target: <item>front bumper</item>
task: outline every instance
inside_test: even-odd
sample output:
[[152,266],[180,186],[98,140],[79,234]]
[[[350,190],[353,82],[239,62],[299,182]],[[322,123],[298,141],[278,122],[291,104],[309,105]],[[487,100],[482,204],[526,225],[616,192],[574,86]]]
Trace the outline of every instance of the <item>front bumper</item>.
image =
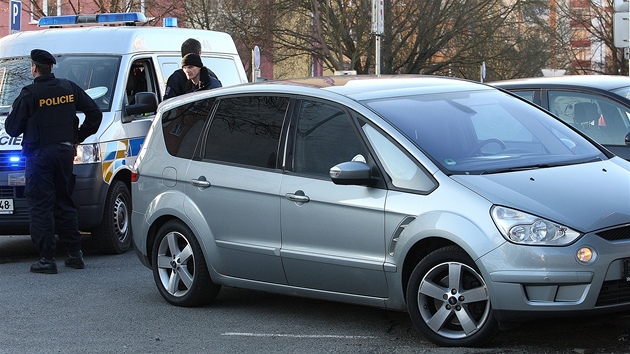
[[[555,315],[577,313],[603,313],[630,310],[630,282],[624,269],[630,257],[630,224],[615,229],[586,235],[573,245],[562,247],[538,247],[518,245],[507,243],[481,258],[478,263],[488,274],[487,280],[491,296],[491,302],[498,319],[505,320],[537,317],[543,314]],[[595,251],[595,257],[589,263],[581,263],[576,256],[577,250],[582,247],[588,247]],[[618,235],[613,238],[608,237],[612,234]]]

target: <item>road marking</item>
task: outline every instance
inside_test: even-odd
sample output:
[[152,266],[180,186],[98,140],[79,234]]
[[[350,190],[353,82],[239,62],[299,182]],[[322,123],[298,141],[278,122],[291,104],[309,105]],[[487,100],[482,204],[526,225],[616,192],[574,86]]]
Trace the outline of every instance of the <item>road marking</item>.
[[258,333],[245,333],[231,332],[227,332],[222,334],[222,336],[234,336],[257,337],[278,337],[301,338],[322,338],[345,339],[373,339],[378,338],[375,336],[363,336],[341,335],[316,335],[294,334],[290,334]]

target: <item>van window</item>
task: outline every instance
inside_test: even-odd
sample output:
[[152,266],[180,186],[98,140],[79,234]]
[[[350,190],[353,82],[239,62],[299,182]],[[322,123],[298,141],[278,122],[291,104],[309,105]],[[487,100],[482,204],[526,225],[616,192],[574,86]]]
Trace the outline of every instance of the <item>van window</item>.
[[[232,58],[216,57],[204,57],[202,52],[202,61],[204,65],[215,73],[224,87],[243,83],[241,81],[237,64]],[[181,62],[182,58],[179,56],[161,56],[157,58],[160,65],[164,83],[166,84],[169,76],[175,71],[181,68]]]
[[[105,112],[111,110],[112,99],[121,58],[117,56],[64,55],[56,57],[57,64],[53,66],[53,74],[59,78],[65,78],[75,83],[88,92],[98,105],[101,110]],[[0,113],[7,113],[9,108],[17,97],[24,86],[31,84],[33,79],[30,70],[30,57],[25,57],[16,59],[7,59],[0,61]]]
[[206,141],[204,158],[207,159],[266,168],[276,168],[280,138],[283,124],[289,101],[288,97],[262,96],[244,96],[224,99],[220,100],[215,114],[212,119]]
[[135,94],[139,92],[155,92],[159,100],[161,97],[158,91],[158,85],[156,76],[151,59],[147,58],[148,59],[137,59],[133,61],[131,68],[127,76],[126,89],[126,99],[128,104],[132,104],[135,103]]

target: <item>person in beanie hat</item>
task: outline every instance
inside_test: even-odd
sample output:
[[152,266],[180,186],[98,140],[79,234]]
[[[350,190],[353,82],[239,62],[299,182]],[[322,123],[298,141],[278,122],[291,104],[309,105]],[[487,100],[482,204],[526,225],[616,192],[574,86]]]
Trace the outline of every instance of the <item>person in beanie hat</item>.
[[221,83],[215,78],[211,76],[208,69],[203,65],[201,58],[197,54],[189,53],[182,58],[182,69],[186,76],[187,81],[184,87],[184,93],[188,93],[221,87]]
[[[64,245],[69,256],[65,261],[66,267],[81,269],[85,267],[81,249],[81,236],[78,230],[77,212],[72,197],[76,177],[73,173],[73,161],[76,153],[75,145],[98,131],[102,118],[102,113],[98,106],[86,92],[73,82],[55,77],[51,70],[57,61],[48,51],[34,48],[31,52],[31,73],[34,78],[34,83],[24,87],[12,105],[5,123],[6,132],[11,136],[17,137],[23,134],[22,145],[22,153],[25,157],[25,194],[29,211],[30,234],[33,242],[41,257],[39,261],[31,266],[30,271],[36,273],[56,274],[58,272],[55,260],[56,248],[55,233]],[[82,111],[85,115],[85,120],[80,126],[76,111]]]
[[[178,96],[182,94],[187,93],[186,88],[189,80],[183,70],[184,69],[177,69],[167,80],[165,94],[163,98],[166,99]],[[181,52],[182,58],[186,55],[190,53],[200,56],[201,54],[201,43],[197,40],[193,38],[190,38],[182,43]],[[216,74],[210,69],[206,68],[210,76],[214,79],[211,88],[217,87],[221,87],[222,85]]]

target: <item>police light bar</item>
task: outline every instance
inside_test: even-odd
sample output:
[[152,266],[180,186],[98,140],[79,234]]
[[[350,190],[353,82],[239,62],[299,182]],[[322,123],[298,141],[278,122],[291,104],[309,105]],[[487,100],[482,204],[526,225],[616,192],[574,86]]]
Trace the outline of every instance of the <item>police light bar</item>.
[[106,13],[102,14],[80,15],[51,16],[43,17],[38,21],[38,27],[51,27],[74,26],[99,25],[134,25],[137,23],[146,23],[147,19],[144,14],[137,12],[130,12],[128,13]]

